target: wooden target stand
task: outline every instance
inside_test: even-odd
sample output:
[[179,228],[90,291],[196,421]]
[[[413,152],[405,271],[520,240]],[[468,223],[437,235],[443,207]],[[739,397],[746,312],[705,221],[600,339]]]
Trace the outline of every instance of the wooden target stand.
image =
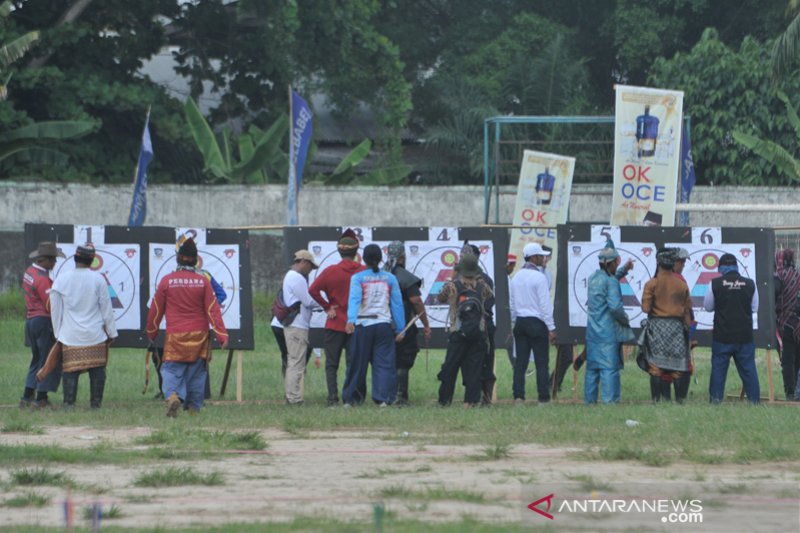
[[220,391],[220,398],[223,398],[225,394],[230,373],[234,353],[236,353],[236,402],[243,402],[243,395],[242,391],[243,385],[243,351],[230,349],[229,348]]

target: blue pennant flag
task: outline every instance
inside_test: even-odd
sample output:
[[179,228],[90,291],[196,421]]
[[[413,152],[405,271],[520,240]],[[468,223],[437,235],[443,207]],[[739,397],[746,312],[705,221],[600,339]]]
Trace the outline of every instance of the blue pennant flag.
[[147,191],[147,168],[154,155],[149,128],[149,111],[145,124],[140,151],[137,163],[133,197],[128,223],[128,227],[142,226],[144,224],[147,212],[146,189]]
[[[683,130],[681,152],[680,182],[681,186],[680,203],[689,203],[692,189],[696,182],[696,178],[691,149],[691,141],[684,121]],[[681,211],[679,215],[679,226],[689,226],[689,213],[685,211]]]
[[290,134],[290,163],[287,202],[287,225],[298,225],[297,197],[302,181],[303,171],[312,134],[312,114],[307,102],[291,89],[291,106],[292,112]]

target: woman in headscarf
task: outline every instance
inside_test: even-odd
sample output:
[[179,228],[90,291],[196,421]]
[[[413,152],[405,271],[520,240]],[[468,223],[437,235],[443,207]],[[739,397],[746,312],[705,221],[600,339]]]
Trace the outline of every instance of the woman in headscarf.
[[671,386],[673,381],[682,377],[689,369],[689,357],[688,334],[691,323],[692,311],[689,289],[685,282],[679,277],[674,275],[673,270],[677,254],[674,248],[664,248],[659,250],[656,257],[658,268],[656,276],[647,282],[644,289],[641,309],[648,314],[644,346],[651,383],[651,394],[654,402],[671,401]]
[[780,355],[785,393],[787,401],[796,400],[795,393],[798,371],[800,367],[800,318],[797,313],[797,296],[800,289],[800,273],[795,266],[794,252],[788,248],[775,253],[775,280],[777,328],[781,346]]
[[364,401],[363,393],[366,389],[366,376],[368,364],[372,364],[372,398],[375,403],[382,407],[395,403],[397,391],[396,350],[395,343],[403,340],[404,318],[402,298],[397,278],[392,274],[378,269],[383,257],[379,246],[370,243],[364,250],[362,257],[367,268],[351,277],[347,314],[346,332],[352,335],[350,342],[351,359],[348,363],[342,395],[342,399],[346,406],[358,405]]

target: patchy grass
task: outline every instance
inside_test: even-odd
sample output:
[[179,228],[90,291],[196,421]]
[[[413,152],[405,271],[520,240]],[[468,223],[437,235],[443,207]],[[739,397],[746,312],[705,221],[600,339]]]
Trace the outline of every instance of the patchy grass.
[[44,429],[38,426],[34,426],[30,420],[18,419],[6,421],[0,429],[0,432],[5,433],[14,433],[37,434],[44,434]]
[[572,481],[579,482],[581,490],[587,492],[601,491],[606,492],[613,491],[610,485],[606,483],[595,480],[592,476],[586,475],[574,475],[566,477]]
[[258,430],[241,432],[224,430],[207,430],[195,428],[169,428],[171,429],[156,430],[146,436],[137,438],[134,442],[141,445],[173,447],[184,449],[191,449],[205,451],[240,450],[263,450],[269,446]]
[[511,454],[511,448],[509,445],[501,444],[495,444],[484,448],[483,449],[483,455],[478,455],[470,456],[470,459],[480,461],[493,461],[510,458]]
[[169,467],[161,470],[153,470],[149,472],[140,474],[134,481],[134,485],[140,487],[166,487],[192,485],[212,486],[223,485],[224,481],[222,475],[217,472],[206,474],[202,474],[189,467]]
[[[109,520],[118,519],[124,517],[125,515],[122,511],[121,507],[113,503],[110,507],[106,508],[101,505],[101,514],[100,516],[102,520]],[[84,507],[82,513],[84,520],[92,520],[93,516],[93,511],[92,507]]]
[[39,508],[46,506],[51,501],[50,497],[33,491],[29,491],[21,495],[15,496],[4,501],[2,505],[12,508],[37,507]]
[[407,487],[399,485],[394,485],[380,489],[379,494],[383,498],[405,499],[431,501],[462,501],[472,503],[484,503],[488,500],[483,494],[466,490],[454,489],[448,489],[442,486],[430,487],[423,489],[411,489]]
[[54,472],[44,468],[37,467],[35,468],[27,468],[11,472],[11,482],[16,485],[29,486],[45,486],[70,487],[75,485],[74,481],[63,472]]

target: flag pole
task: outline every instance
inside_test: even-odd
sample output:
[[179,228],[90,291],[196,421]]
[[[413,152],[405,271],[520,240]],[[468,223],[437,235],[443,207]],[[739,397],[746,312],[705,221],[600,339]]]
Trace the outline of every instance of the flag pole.
[[298,225],[297,216],[296,172],[294,157],[294,140],[293,107],[292,88],[290,83],[288,89],[289,117],[289,159],[288,164],[289,170],[288,174],[287,203],[287,225]]

